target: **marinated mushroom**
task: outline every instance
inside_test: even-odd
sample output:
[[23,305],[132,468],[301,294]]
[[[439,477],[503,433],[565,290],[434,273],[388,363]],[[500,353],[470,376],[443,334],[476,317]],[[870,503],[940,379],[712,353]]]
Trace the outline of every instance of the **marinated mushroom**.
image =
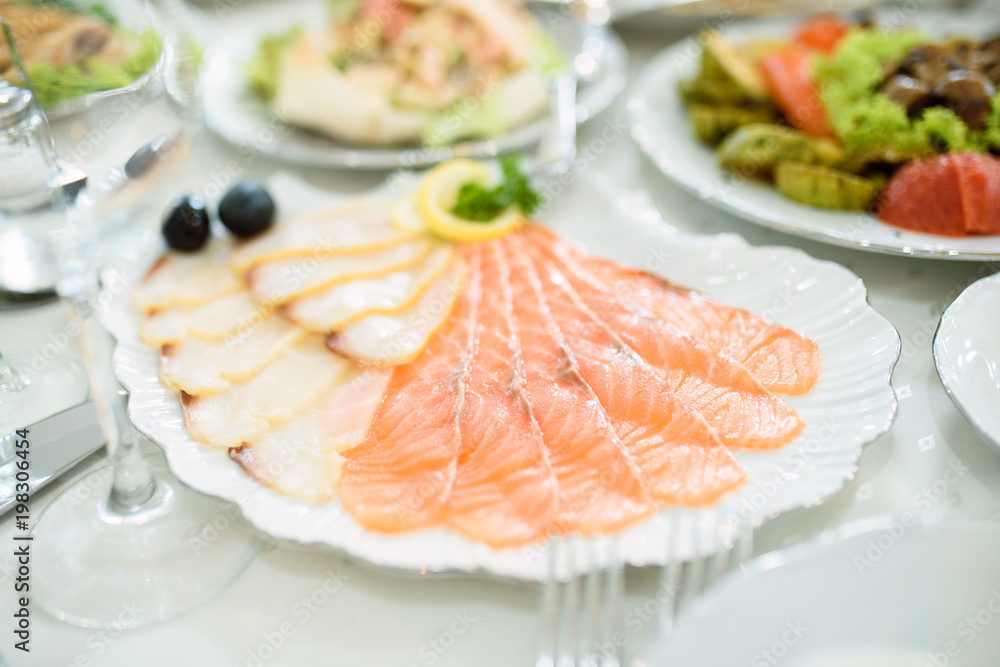
[[911,117],[915,116],[932,103],[931,92],[931,86],[924,82],[904,74],[896,74],[883,84],[881,91],[891,100],[903,106]]
[[940,104],[952,110],[973,130],[979,130],[985,127],[991,109],[991,98],[995,92],[995,88],[991,81],[982,73],[971,70],[956,70],[943,75],[935,84],[931,94]]
[[933,84],[939,79],[950,71],[964,69],[964,63],[947,47],[936,45],[927,45],[912,49],[899,65],[898,73],[907,75],[929,84]]

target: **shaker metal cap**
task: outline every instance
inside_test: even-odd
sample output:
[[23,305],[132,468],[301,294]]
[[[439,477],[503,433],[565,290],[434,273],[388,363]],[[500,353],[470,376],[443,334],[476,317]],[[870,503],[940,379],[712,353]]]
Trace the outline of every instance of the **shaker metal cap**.
[[31,114],[33,94],[30,90],[13,86],[2,86],[0,90],[0,129],[6,129],[18,124]]

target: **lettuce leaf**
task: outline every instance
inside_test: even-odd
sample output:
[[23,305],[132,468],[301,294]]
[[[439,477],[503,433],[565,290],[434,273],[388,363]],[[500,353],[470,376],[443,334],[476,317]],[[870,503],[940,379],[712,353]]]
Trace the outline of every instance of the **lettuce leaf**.
[[931,107],[916,119],[909,119],[904,108],[877,91],[889,67],[901,60],[915,47],[931,43],[931,39],[921,32],[908,29],[889,32],[871,28],[855,27],[832,56],[818,59],[814,69],[821,97],[834,130],[850,153],[914,158],[947,151],[986,151],[990,145],[1000,146],[1000,95],[994,98],[991,122],[984,131],[972,132],[953,111],[940,107]]
[[151,69],[159,58],[162,51],[162,40],[154,30],[150,29],[136,36],[136,51],[120,66],[110,66],[104,63],[98,58],[92,59],[82,66],[76,65],[54,65],[46,63],[38,63],[27,67],[28,75],[42,105],[47,107],[57,102],[83,95],[127,86]]
[[257,50],[246,66],[247,81],[251,91],[265,101],[270,101],[276,96],[278,83],[277,79],[281,61],[286,51],[302,32],[302,27],[296,26],[283,33],[263,38]]

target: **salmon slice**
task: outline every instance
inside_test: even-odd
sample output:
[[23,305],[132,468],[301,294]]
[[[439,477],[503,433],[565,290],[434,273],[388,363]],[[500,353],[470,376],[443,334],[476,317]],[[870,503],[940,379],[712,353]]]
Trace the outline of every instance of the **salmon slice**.
[[462,442],[455,485],[448,503],[446,520],[449,525],[466,536],[498,548],[522,544],[543,538],[549,529],[556,510],[556,478],[549,464],[542,434],[530,411],[523,388],[523,373],[516,352],[518,348],[511,324],[510,299],[502,282],[496,255],[481,245],[469,246],[466,251],[478,264],[482,282],[482,307],[475,328],[475,356],[466,393],[466,404],[461,423]]
[[589,386],[583,379],[544,302],[538,282],[529,275],[531,269],[510,271],[501,244],[493,242],[488,250],[495,254],[500,267],[500,282],[509,287],[524,373],[524,387],[534,416],[541,430],[551,465],[558,482],[558,513],[554,527],[561,533],[577,532],[586,535],[620,529],[649,514],[654,507],[641,480],[642,474],[618,437],[605,411]]
[[332,499],[338,486],[344,459],[342,453],[362,442],[391,376],[391,371],[367,369],[354,366],[317,402],[295,419],[269,431],[254,442],[246,442],[229,450],[229,455],[259,482],[288,496],[310,502],[326,502]]
[[586,255],[547,230],[536,226],[525,231],[535,242],[543,245],[563,261],[575,264],[579,271],[612,288],[614,292],[653,314],[658,318],[684,332],[714,351],[730,357],[744,365],[766,388],[777,393],[798,395],[808,392],[819,379],[821,364],[819,348],[815,342],[797,332],[769,321],[755,313],[718,303],[694,291],[678,287],[663,279],[643,271],[624,267],[604,259]]
[[474,354],[474,336],[480,301],[480,285],[477,267],[470,266],[470,279],[459,295],[453,314],[414,361],[395,368],[386,390],[386,394],[369,427],[363,443],[345,453],[340,490],[342,506],[360,525],[373,530],[397,532],[436,524],[443,520],[443,510],[454,483],[461,440],[460,429],[470,368]]
[[[660,372],[667,385],[684,404],[702,416],[717,433],[724,444],[731,448],[771,449],[786,445],[803,431],[804,424],[792,408],[763,386],[740,364],[728,357],[719,355],[672,326],[656,318],[649,312],[629,304],[568,261],[563,261],[547,247],[538,245],[554,261],[580,299],[613,333]],[[529,239],[538,239],[538,234],[530,233]]]
[[710,504],[743,482],[746,474],[704,419],[681,403],[653,368],[603,327],[594,315],[581,303],[558,270],[539,257],[528,257],[532,245],[512,236],[505,244],[515,273],[521,273],[536,281],[580,374],[606,411],[625,449],[642,472],[642,480],[651,497],[659,502],[689,506]]

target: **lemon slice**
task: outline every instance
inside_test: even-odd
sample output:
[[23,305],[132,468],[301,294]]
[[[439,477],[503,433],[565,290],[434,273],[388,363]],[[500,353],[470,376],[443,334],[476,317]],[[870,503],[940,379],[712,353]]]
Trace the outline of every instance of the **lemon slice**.
[[394,227],[402,231],[418,234],[422,234],[427,232],[427,227],[418,210],[416,193],[412,192],[404,196],[398,201],[392,207],[390,220]]
[[516,206],[506,208],[492,220],[484,222],[466,220],[451,213],[451,209],[455,206],[460,188],[469,181],[486,185],[490,177],[490,172],[485,166],[472,160],[458,159],[441,164],[427,173],[416,193],[417,210],[428,230],[437,235],[454,241],[467,242],[486,240],[501,236],[517,228],[525,222],[524,216]]

